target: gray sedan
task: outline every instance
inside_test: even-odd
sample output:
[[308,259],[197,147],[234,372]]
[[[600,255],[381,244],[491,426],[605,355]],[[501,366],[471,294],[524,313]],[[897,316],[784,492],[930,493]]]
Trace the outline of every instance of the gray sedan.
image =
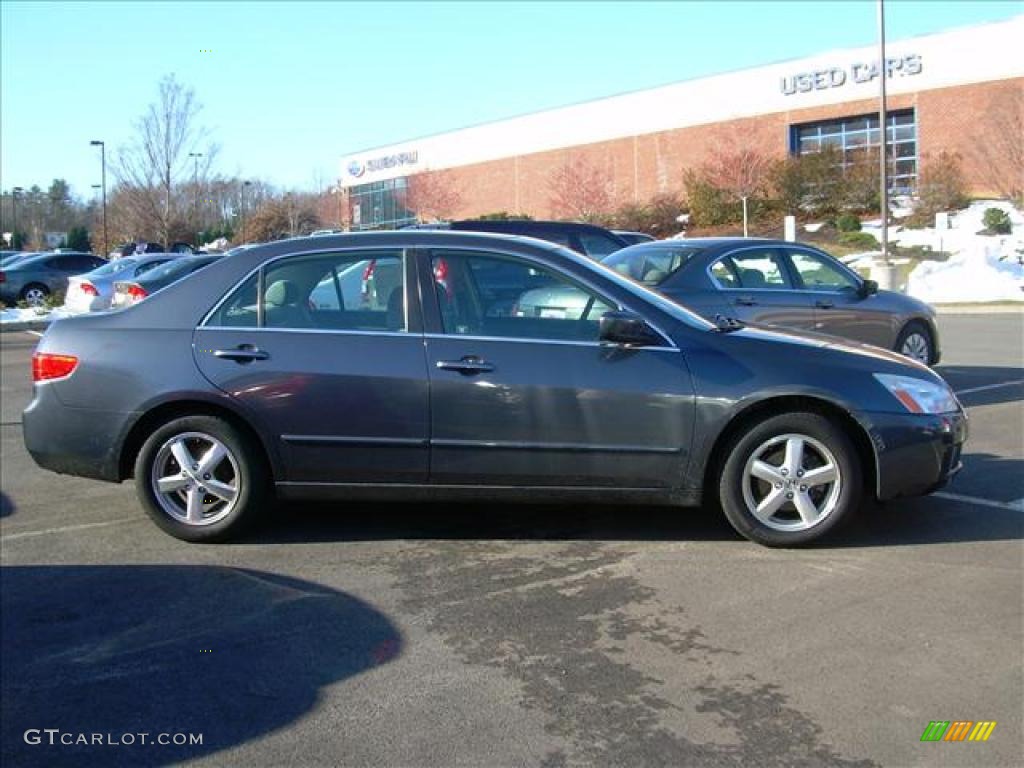
[[748,322],[825,333],[894,350],[925,364],[936,365],[941,354],[934,310],[924,302],[896,292],[878,290],[877,284],[860,276],[824,252],[803,244],[769,239],[709,238],[702,239],[661,241],[632,246],[607,256],[602,262],[712,320],[720,315]]
[[21,260],[3,268],[0,272],[0,300],[7,304],[13,304],[23,300],[31,306],[41,306],[50,295],[66,292],[69,277],[91,271],[106,263],[103,258],[87,253],[43,253],[32,257]]

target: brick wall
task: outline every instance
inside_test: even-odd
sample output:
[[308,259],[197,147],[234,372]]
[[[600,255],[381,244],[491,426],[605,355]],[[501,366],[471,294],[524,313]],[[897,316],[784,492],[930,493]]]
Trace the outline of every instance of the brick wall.
[[[700,165],[718,145],[752,144],[766,154],[780,156],[787,152],[789,125],[877,112],[877,100],[869,99],[822,107],[794,110],[722,123],[697,126],[499,160],[452,169],[464,203],[456,218],[497,211],[524,212],[539,218],[550,217],[549,174],[570,156],[582,155],[589,164],[604,169],[620,202],[643,201],[659,193],[681,191],[683,170]],[[993,162],[977,149],[981,146],[998,147],[1023,138],[1007,133],[1021,124],[1019,114],[1014,124],[1014,110],[1021,110],[1024,78],[947,88],[889,97],[889,110],[917,108],[919,157],[944,151],[960,153],[972,195],[995,195],[1000,187],[995,174],[1022,174],[1024,170]]]

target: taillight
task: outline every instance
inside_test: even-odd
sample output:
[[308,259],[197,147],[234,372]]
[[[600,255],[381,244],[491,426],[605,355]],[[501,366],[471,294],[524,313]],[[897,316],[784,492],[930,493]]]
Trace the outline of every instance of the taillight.
[[6,281],[6,276],[4,272],[0,271],[0,283],[2,283]]
[[434,264],[434,271],[435,279],[440,282],[444,282],[448,278],[449,268],[445,259],[439,257]]
[[87,295],[94,296],[99,296],[98,290],[89,281],[85,281],[79,284],[80,290]]
[[135,284],[131,284],[127,288],[126,292],[129,298],[133,301],[140,301],[148,296],[148,294],[146,290],[140,286]]
[[78,360],[75,356],[35,352],[32,358],[32,367],[33,381],[37,382],[67,377],[75,370]]

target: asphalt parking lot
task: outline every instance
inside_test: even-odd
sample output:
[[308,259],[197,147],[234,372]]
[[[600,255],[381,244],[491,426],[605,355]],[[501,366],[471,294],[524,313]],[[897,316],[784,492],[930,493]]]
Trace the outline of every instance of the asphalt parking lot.
[[[767,550],[742,540],[717,516],[700,510],[412,505],[287,506],[242,544],[191,546],[162,534],[136,506],[133,488],[53,475],[36,468],[22,446],[20,414],[30,397],[29,359],[36,339],[27,333],[2,333],[2,516],[0,532],[3,650],[3,765],[165,764],[189,759],[205,765],[556,766],[568,765],[835,766],[1018,766],[1024,741],[1022,658],[1024,607],[1024,314],[941,316],[945,360],[940,368],[968,408],[972,430],[961,477],[941,494],[864,510],[854,523],[819,547],[792,551]],[[25,730],[48,728],[78,734],[202,734],[202,745],[94,745],[26,744]],[[932,720],[997,721],[987,743],[921,743],[921,734]]]

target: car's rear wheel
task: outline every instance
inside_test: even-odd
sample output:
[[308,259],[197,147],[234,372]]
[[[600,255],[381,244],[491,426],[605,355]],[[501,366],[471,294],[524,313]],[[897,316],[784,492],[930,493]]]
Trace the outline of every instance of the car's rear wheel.
[[34,283],[25,287],[21,292],[21,299],[26,302],[29,306],[36,307],[42,306],[50,294],[49,290],[45,285]]
[[147,512],[163,530],[180,539],[195,542],[210,542],[226,539],[237,534],[261,514],[270,496],[268,477],[258,450],[244,434],[222,418],[205,415],[179,417],[159,427],[144,443],[136,461],[134,474],[138,496]]
[[935,361],[935,354],[934,341],[931,333],[923,323],[916,321],[912,321],[905,326],[898,338],[895,348],[897,352],[926,365],[932,365]]
[[859,506],[862,494],[862,470],[856,449],[842,428],[823,415],[811,412],[794,412],[764,419],[739,434],[727,454],[720,479],[720,500],[727,519],[740,534],[751,540],[769,546],[793,546],[816,540],[843,522]]

